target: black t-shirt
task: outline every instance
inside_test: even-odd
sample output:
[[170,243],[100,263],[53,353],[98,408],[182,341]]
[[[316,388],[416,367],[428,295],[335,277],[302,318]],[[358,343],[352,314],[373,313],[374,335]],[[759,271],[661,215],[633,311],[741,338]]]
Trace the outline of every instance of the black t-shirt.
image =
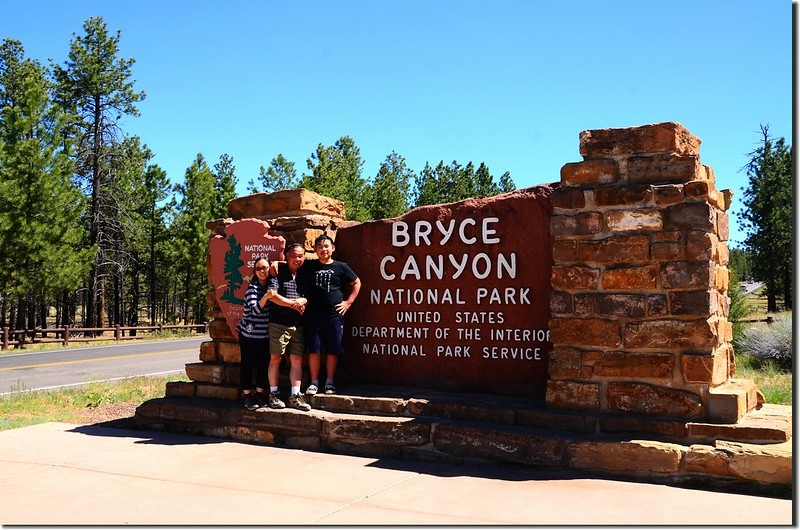
[[344,300],[344,290],[358,277],[346,263],[335,260],[328,264],[322,264],[317,260],[307,260],[301,268],[304,278],[308,283],[306,287],[306,293],[309,299],[309,305],[307,310],[310,316],[323,317],[339,314],[334,307]]

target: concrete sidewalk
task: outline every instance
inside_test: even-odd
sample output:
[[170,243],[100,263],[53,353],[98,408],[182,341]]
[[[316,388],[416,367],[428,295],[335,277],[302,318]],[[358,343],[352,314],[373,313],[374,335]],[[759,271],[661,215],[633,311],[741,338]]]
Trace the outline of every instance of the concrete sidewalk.
[[794,523],[792,500],[694,490],[661,485],[583,478],[553,473],[488,465],[470,466],[375,459],[246,444],[184,435],[54,423],[0,432],[0,524],[262,524],[511,524],[544,525],[634,524],[639,525],[789,525]]

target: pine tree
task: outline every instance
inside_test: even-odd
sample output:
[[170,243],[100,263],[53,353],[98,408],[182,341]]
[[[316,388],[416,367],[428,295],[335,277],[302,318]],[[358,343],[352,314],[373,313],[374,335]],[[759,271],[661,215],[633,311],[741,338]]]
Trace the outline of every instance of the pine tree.
[[300,184],[293,162],[287,160],[282,154],[278,154],[275,158],[272,159],[268,168],[260,167],[260,173],[259,177],[261,186],[258,186],[252,179],[247,183],[251,193],[258,193],[262,191],[269,192],[287,189],[286,190],[299,188]]
[[181,313],[183,321],[203,322],[205,317],[205,295],[208,289],[206,274],[206,262],[208,255],[208,241],[209,237],[206,222],[215,218],[214,214],[217,208],[217,196],[215,188],[215,177],[202,154],[198,154],[196,159],[186,171],[183,183],[176,185],[176,217],[172,226],[177,256],[177,265],[178,273],[182,278],[182,302]]
[[415,177],[412,171],[406,165],[405,159],[393,150],[386,158],[380,167],[372,185],[371,200],[368,207],[370,219],[381,219],[399,216],[408,211],[410,202],[410,192],[411,184]]
[[307,166],[311,173],[302,177],[301,186],[326,196],[340,200],[344,203],[347,217],[352,220],[363,221],[368,220],[369,187],[366,181],[361,177],[362,163],[359,149],[351,138],[347,136],[343,136],[332,146],[325,147],[319,143],[316,150],[307,161]]
[[105,234],[109,220],[103,217],[103,204],[107,186],[110,181],[110,168],[122,135],[119,125],[124,115],[138,116],[139,112],[135,104],[145,98],[144,92],[135,92],[130,77],[134,59],[118,59],[120,34],[110,35],[102,17],[92,17],[83,23],[84,35],[73,38],[67,60],[63,67],[53,63],[53,75],[56,83],[55,101],[71,115],[69,134],[74,138],[77,149],[75,153],[76,173],[83,178],[90,199],[89,232],[89,245],[98,249],[88,278],[89,292],[87,299],[87,328],[103,325],[105,293],[105,270],[106,254],[111,251]]
[[214,214],[211,218],[222,218],[227,216],[227,208],[228,202],[236,197],[236,188],[238,181],[235,172],[235,166],[233,163],[233,158],[226,154],[222,154],[218,163],[214,167],[216,202]]
[[749,185],[744,191],[744,209],[740,214],[747,232],[745,244],[749,252],[753,255],[752,274],[766,283],[768,311],[778,311],[777,300],[778,294],[782,293],[785,307],[790,310],[792,303],[793,237],[792,201],[792,153],[782,137],[776,140],[769,135],[769,126],[761,125],[761,145],[749,154],[750,160],[745,167],[749,178]]
[[[26,328],[25,318],[35,317],[32,304],[52,301],[65,293],[76,289],[87,270],[91,252],[85,246],[84,233],[79,222],[86,201],[71,180],[73,165],[69,157],[70,144],[62,137],[66,117],[51,102],[48,94],[49,86],[44,67],[36,61],[25,59],[22,44],[7,38],[0,47],[0,258],[4,264],[0,271],[0,292],[18,301],[16,328]],[[31,328],[37,323],[28,321]]]

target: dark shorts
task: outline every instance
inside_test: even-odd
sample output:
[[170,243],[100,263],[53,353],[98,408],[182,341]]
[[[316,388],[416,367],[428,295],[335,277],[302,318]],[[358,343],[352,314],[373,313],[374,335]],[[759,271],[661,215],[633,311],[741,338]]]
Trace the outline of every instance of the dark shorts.
[[306,331],[306,348],[309,353],[324,353],[334,355],[339,355],[343,354],[343,347],[342,343],[344,326],[342,316],[337,314],[332,316],[320,318],[318,317],[308,317],[305,325]]

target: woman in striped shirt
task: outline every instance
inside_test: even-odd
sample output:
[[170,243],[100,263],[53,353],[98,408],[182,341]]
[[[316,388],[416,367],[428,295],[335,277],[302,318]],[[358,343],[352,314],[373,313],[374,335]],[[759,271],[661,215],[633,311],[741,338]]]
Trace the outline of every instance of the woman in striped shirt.
[[[265,389],[268,385],[269,343],[268,339],[269,311],[267,302],[276,292],[267,289],[267,281],[269,270],[269,261],[265,258],[261,258],[256,261],[252,278],[245,295],[244,310],[242,319],[237,327],[240,346],[240,386],[245,408],[252,410],[256,409],[266,404]],[[253,390],[253,374],[254,368],[256,373],[255,396]]]

